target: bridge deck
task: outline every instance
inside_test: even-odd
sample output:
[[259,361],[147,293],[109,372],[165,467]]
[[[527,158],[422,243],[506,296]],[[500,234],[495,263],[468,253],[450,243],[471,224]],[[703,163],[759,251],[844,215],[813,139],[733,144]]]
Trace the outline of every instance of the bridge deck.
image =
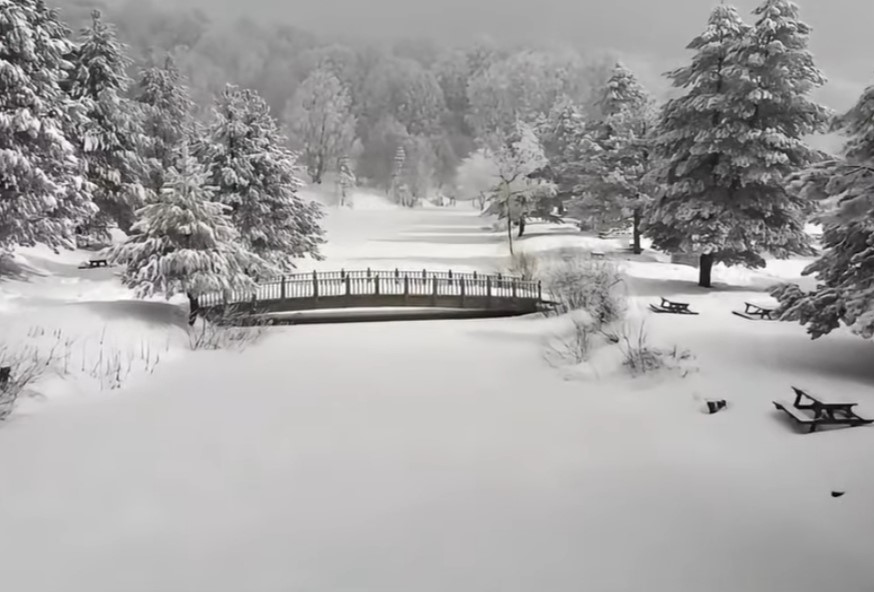
[[200,296],[200,308],[206,312],[230,305],[250,305],[256,312],[277,312],[340,308],[375,307],[432,307],[507,311],[508,315],[536,311],[543,301],[540,282],[499,274],[491,274],[420,271],[341,271],[335,272],[316,272],[291,275],[261,283],[255,292],[212,293]]

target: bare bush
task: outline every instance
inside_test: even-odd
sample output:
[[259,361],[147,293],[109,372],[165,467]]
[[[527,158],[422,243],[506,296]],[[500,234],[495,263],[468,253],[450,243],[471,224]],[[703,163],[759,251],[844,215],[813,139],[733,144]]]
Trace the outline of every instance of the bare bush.
[[507,268],[507,272],[511,275],[520,277],[524,280],[532,280],[538,277],[539,260],[536,256],[521,250],[519,250],[511,256],[510,264]]
[[0,421],[6,419],[13,409],[18,400],[31,384],[38,380],[51,366],[54,361],[55,350],[53,349],[47,354],[32,346],[27,346],[17,349],[3,344],[0,348],[0,371],[2,375],[0,379]]
[[586,310],[600,327],[622,319],[626,311],[626,293],[624,281],[617,265],[613,262],[593,259],[590,254],[584,251],[563,251],[551,264],[545,276],[545,289],[549,296],[556,304],[556,313],[562,314],[575,310]]
[[594,326],[592,319],[586,316],[574,316],[571,320],[570,330],[564,334],[555,336],[549,340],[544,356],[547,362],[554,366],[569,364],[579,364],[588,359],[591,352],[596,345],[596,341],[599,337],[599,332]]
[[245,312],[229,309],[208,318],[199,317],[188,329],[189,343],[192,350],[242,350],[260,340],[263,336],[270,322],[262,317],[257,317]]
[[687,376],[692,370],[688,367],[688,362],[694,359],[690,351],[675,346],[670,349],[657,348],[649,344],[645,324],[641,323],[634,335],[628,325],[624,325],[619,334],[619,346],[623,354],[623,365],[633,377],[666,369],[679,370],[683,377]]
[[[107,342],[105,326],[97,338],[72,338],[59,329],[48,330],[41,326],[31,326],[19,342],[0,344],[0,368],[9,368],[8,377],[0,380],[0,420],[6,418],[25,394],[37,395],[35,385],[48,374],[65,379],[72,376],[88,377],[96,382],[99,390],[114,390],[120,388],[133,372],[152,374],[161,360],[161,350],[143,339],[137,347],[121,348]],[[167,352],[170,348],[169,336],[165,346]]]

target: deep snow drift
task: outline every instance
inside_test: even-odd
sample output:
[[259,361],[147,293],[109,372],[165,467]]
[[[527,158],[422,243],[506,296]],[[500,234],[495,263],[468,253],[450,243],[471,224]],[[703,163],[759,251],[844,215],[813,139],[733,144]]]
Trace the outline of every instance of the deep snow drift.
[[[274,329],[263,342],[242,352],[190,352],[174,305],[131,302],[106,271],[73,271],[83,254],[59,257],[24,254],[47,275],[0,283],[0,319],[4,340],[37,324],[85,335],[113,335],[120,349],[147,340],[169,358],[117,390],[93,396],[96,385],[76,373],[47,390],[77,405],[30,402],[0,427],[0,579],[4,591],[367,591],[591,591],[862,592],[873,582],[874,429],[860,428],[799,435],[769,402],[788,397],[792,383],[830,398],[859,401],[861,415],[874,415],[872,344],[841,332],[812,343],[798,325],[750,322],[729,314],[780,278],[796,278],[805,261],[775,262],[762,272],[716,269],[717,290],[695,288],[695,270],[644,256],[626,262],[632,323],[644,320],[652,342],[691,349],[695,373],[631,379],[606,355],[584,367],[555,369],[543,361],[544,340],[567,327],[563,318],[306,326]],[[460,204],[458,208],[409,210],[359,208],[331,213],[326,260],[302,268],[498,269],[506,265],[504,235]],[[584,237],[570,229],[535,225],[520,245],[534,253],[575,245],[614,251],[621,243]],[[659,295],[688,299],[701,316],[681,318],[644,312]],[[730,408],[712,417],[701,412],[702,399],[727,398]]]

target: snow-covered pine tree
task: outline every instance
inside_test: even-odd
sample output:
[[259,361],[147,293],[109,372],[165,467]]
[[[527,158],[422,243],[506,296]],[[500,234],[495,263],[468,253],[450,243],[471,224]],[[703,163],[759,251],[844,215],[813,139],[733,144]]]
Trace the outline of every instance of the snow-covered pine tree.
[[651,190],[647,177],[651,167],[650,148],[651,134],[655,119],[654,99],[638,81],[632,72],[621,63],[616,63],[596,105],[602,117],[589,125],[588,132],[581,142],[580,149],[585,152],[583,170],[584,197],[576,205],[575,209],[586,213],[604,227],[626,225],[630,218],[633,230],[633,249],[638,255],[641,251],[641,226],[644,208],[651,198]]
[[308,256],[319,258],[319,246],[325,241],[320,223],[323,213],[320,204],[305,201],[296,193],[303,183],[298,177],[294,154],[285,148],[286,142],[265,101],[254,91],[229,85],[215,101],[212,119],[206,127],[203,140],[198,144],[197,153],[210,172],[212,184],[216,186],[215,199],[231,208],[231,217],[245,245],[280,272],[294,269],[293,259]]
[[108,239],[107,227],[113,223],[127,233],[134,221],[134,212],[144,204],[144,191],[140,182],[144,175],[143,163],[138,153],[142,146],[142,128],[139,110],[124,95],[131,82],[125,71],[131,63],[113,28],[104,22],[99,11],[93,11],[91,26],[82,30],[79,44],[72,54],[73,69],[65,87],[72,98],[82,103],[85,108],[85,118],[80,120],[77,131],[78,149],[87,168],[87,176],[93,187],[91,192],[99,213],[88,225],[93,234],[104,240]]
[[564,213],[565,204],[581,193],[583,182],[583,165],[589,156],[585,149],[587,134],[587,122],[581,108],[567,97],[556,103],[548,116],[540,121],[536,127],[536,131],[544,151],[556,190],[556,194],[552,204],[558,207],[560,215]]
[[803,229],[805,205],[796,193],[788,191],[783,181],[795,168],[809,164],[812,152],[803,144],[802,136],[819,128],[825,120],[825,110],[807,100],[807,93],[822,80],[806,48],[809,29],[797,19],[797,7],[781,0],[768,0],[757,12],[761,17],[753,28],[743,24],[735,9],[724,5],[714,8],[707,30],[688,46],[697,52],[690,66],[669,73],[675,86],[688,89],[684,96],[669,101],[662,112],[655,147],[661,162],[656,178],[661,188],[645,226],[656,248],[670,252],[697,253],[701,255],[699,285],[710,287],[712,263],[758,267],[764,265],[763,252],[778,257],[811,252]]
[[264,267],[264,262],[243,247],[229,215],[229,207],[213,201],[214,188],[209,185],[207,170],[183,149],[181,157],[175,168],[168,169],[161,193],[137,211],[137,219],[132,228],[132,233],[124,243],[113,246],[108,253],[110,260],[124,266],[122,280],[125,285],[135,290],[140,298],[161,294],[168,298],[183,292],[189,299],[192,323],[198,307],[198,298],[206,293],[254,289],[253,271]]
[[74,49],[67,38],[68,32],[54,13],[41,0],[18,0],[0,2],[0,134],[0,251],[42,243],[54,248],[74,246],[73,237],[76,226],[94,215],[95,210],[72,139],[67,135],[73,128],[75,105],[61,87],[68,75],[65,57]]
[[182,76],[171,57],[167,56],[162,65],[152,65],[145,68],[139,73],[133,98],[142,108],[143,146],[140,151],[146,162],[146,174],[143,185],[154,194],[160,193],[163,187],[166,171],[175,164],[180,157],[183,146],[187,145],[192,137],[193,121],[192,115],[194,106]]
[[802,188],[810,190],[809,194],[826,203],[826,214],[820,218],[823,228],[823,254],[803,271],[804,275],[814,275],[818,281],[817,289],[805,293],[796,285],[787,283],[771,292],[781,303],[781,319],[806,324],[808,333],[815,339],[829,333],[844,323],[854,332],[867,339],[874,337],[874,231],[874,86],[869,86],[852,110],[838,120],[838,125],[848,137],[842,159],[817,164],[805,175],[799,176]]

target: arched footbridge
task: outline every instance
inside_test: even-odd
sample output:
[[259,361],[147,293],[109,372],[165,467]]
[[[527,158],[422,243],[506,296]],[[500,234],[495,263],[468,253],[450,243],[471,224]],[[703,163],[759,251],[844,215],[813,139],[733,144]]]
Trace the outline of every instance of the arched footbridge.
[[[541,282],[502,274],[460,273],[451,271],[430,271],[374,270],[369,269],[361,271],[318,271],[288,275],[261,283],[255,291],[205,294],[199,298],[199,313],[219,319],[225,311],[257,315],[269,314],[274,317],[276,313],[299,313],[343,309],[348,312],[340,320],[378,320],[371,315],[355,315],[353,310],[395,309],[388,313],[374,315],[385,320],[411,318],[468,318],[524,315],[543,310],[552,303],[544,299]],[[297,315],[298,323],[305,318],[318,318],[309,315]],[[415,315],[404,310],[418,309]]]

